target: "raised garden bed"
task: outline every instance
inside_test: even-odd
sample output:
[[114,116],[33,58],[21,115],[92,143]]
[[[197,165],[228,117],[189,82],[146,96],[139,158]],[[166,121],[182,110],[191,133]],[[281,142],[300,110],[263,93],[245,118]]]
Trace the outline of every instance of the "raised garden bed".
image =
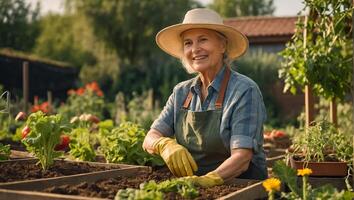
[[[161,169],[152,171],[132,169],[126,168],[128,169],[116,170],[114,173],[110,172],[103,176],[96,176],[89,179],[87,177],[80,180],[76,177],[71,177],[69,176],[61,179],[59,183],[56,179],[44,181],[28,182],[26,189],[24,186],[14,185],[7,187],[9,189],[32,190],[37,190],[38,192],[31,193],[20,191],[4,190],[0,190],[0,199],[6,195],[11,195],[15,197],[23,198],[27,195],[35,196],[36,199],[42,199],[42,197],[57,199],[91,199],[96,198],[101,199],[103,198],[114,199],[115,196],[119,189],[132,188],[138,188],[141,183],[151,180],[154,180],[158,182],[168,179],[175,178],[167,169]],[[200,195],[195,199],[243,199],[246,197],[251,197],[251,199],[256,199],[266,197],[267,195],[263,189],[259,181],[253,180],[235,179],[235,181],[221,186],[217,186],[206,189],[199,188]],[[166,199],[183,199],[174,193],[170,193],[165,196]]]
[[38,165],[35,164],[39,161],[36,159],[17,159],[19,160],[0,161],[0,187],[2,187],[5,183],[9,182],[31,180],[36,179],[49,178],[79,174],[101,171],[116,169],[120,169],[134,166],[129,165],[107,164],[103,163],[83,162],[70,161],[60,160],[56,160],[53,166],[52,166],[47,170],[43,172],[42,168]]

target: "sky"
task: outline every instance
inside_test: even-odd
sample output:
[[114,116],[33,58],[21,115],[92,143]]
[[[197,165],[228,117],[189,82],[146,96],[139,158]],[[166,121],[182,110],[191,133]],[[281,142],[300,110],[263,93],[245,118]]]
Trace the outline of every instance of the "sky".
[[[275,16],[296,16],[299,11],[301,11],[304,6],[303,3],[302,5],[303,0],[274,0],[274,4],[276,9],[274,13]],[[63,10],[63,4],[64,0],[25,0],[32,3],[39,1],[40,1],[42,6],[42,14],[45,14],[49,12],[62,12]],[[211,0],[197,0],[204,4],[204,5],[209,3],[213,1]]]

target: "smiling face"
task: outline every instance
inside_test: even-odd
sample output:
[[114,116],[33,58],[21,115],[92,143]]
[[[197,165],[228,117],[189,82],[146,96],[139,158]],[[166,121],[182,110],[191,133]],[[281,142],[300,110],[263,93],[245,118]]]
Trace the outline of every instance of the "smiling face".
[[222,40],[220,35],[218,37],[217,32],[208,29],[191,29],[182,33],[184,59],[190,67],[194,70],[198,72],[203,73],[209,70],[218,71],[222,67],[223,61],[223,55],[225,51],[225,45],[226,47],[225,41]]

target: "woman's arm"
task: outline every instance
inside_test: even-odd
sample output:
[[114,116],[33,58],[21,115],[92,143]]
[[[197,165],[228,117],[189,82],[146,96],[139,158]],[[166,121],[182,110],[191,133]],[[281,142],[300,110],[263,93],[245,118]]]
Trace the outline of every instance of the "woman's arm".
[[253,155],[253,151],[251,149],[239,148],[240,149],[235,149],[231,151],[231,156],[222,163],[215,171],[225,182],[234,178],[240,175],[248,169],[251,160]]
[[150,129],[147,134],[144,140],[143,145],[143,149],[149,153],[152,154],[156,154],[156,153],[153,147],[154,142],[161,137],[163,137],[162,132],[161,134],[158,130],[152,129]]

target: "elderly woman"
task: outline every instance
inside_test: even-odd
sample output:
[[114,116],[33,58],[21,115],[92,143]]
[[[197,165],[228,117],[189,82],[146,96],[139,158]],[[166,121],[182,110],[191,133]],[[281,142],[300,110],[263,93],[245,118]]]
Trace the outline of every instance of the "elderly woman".
[[182,24],[172,25],[160,31],[156,37],[157,44],[165,52],[180,59],[189,73],[198,73],[195,78],[179,83],[174,89],[158,119],[154,121],[143,143],[143,149],[152,154],[159,154],[164,160],[171,172],[178,177],[187,176],[187,178],[204,187],[219,185],[235,177],[253,179],[267,179],[267,173],[263,148],[263,137],[262,130],[266,115],[261,93],[256,83],[247,77],[230,69],[230,61],[243,55],[248,47],[248,39],[241,33],[232,27],[224,25],[221,17],[212,10],[199,8],[188,11]]

